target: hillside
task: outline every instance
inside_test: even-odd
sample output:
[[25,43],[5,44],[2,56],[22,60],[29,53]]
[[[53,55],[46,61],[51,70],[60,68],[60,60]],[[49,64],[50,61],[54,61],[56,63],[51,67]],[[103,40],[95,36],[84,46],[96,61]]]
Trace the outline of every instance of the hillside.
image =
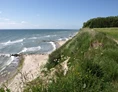
[[[24,92],[73,92],[117,92],[118,88],[118,44],[114,41],[117,41],[118,33],[116,36],[118,29],[115,29],[116,31],[117,30],[115,34],[110,31],[109,33],[103,29],[96,29],[82,28],[84,29],[80,29],[80,30],[76,36],[67,42],[61,47],[49,55],[49,59],[47,64],[43,70],[41,75],[38,78],[31,82],[26,85]],[[113,30],[114,30],[114,29],[110,29]]]

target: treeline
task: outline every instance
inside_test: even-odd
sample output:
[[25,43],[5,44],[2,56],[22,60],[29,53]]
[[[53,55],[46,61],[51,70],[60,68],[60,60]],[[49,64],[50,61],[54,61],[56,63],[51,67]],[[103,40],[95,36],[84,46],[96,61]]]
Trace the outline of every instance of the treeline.
[[89,20],[83,24],[83,28],[87,27],[92,28],[100,28],[113,27],[118,27],[118,16],[112,16],[108,17],[102,17],[94,18]]

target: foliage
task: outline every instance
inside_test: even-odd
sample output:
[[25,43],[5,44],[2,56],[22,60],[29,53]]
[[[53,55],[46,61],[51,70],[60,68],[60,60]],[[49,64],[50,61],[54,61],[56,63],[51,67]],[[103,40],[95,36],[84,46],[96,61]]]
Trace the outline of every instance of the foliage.
[[83,24],[83,28],[87,27],[92,28],[100,28],[113,27],[118,27],[118,16],[112,16],[108,17],[102,17],[94,18],[89,20]]
[[4,90],[6,89],[3,88],[0,88],[0,92],[12,92],[8,89]]

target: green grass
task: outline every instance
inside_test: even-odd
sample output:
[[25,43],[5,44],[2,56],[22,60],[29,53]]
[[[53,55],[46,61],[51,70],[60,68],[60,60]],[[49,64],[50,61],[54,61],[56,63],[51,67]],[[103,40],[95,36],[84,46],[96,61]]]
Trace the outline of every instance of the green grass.
[[12,92],[8,89],[4,90],[4,88],[0,88],[0,92]]
[[22,69],[24,61],[24,58],[22,54],[20,57],[20,61],[17,69],[19,70]]
[[[47,73],[48,72],[53,68],[57,68],[60,64],[62,62],[68,58],[66,57],[70,57],[68,64],[69,70],[66,76],[63,76],[63,72],[61,71],[60,73],[61,68],[59,69],[58,70],[58,74],[54,74],[57,78],[56,82],[53,81],[53,79],[51,79],[52,81],[52,83],[46,84],[44,84],[40,77],[29,83],[24,92],[30,92],[28,91],[37,92],[117,92],[118,90],[118,44],[108,37],[108,35],[116,38],[118,37],[113,34],[118,34],[116,30],[117,29],[110,28],[109,30],[114,30],[114,32],[110,32],[109,33],[108,29],[96,29],[92,30],[93,29],[83,28],[85,29],[81,29],[79,33],[72,39],[70,40],[64,45],[60,48],[55,51],[49,56],[49,60],[46,66],[48,69]],[[101,32],[97,32],[93,30],[98,30]]]
[[94,28],[94,30],[105,33],[106,34],[109,36],[113,37],[114,39],[118,40],[118,28]]

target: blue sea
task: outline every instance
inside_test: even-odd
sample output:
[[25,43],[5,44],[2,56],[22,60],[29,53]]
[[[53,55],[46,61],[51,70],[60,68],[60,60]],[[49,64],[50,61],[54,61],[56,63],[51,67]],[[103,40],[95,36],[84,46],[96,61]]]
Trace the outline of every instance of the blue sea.
[[19,57],[10,56],[10,54],[35,54],[48,53],[54,51],[56,47],[55,43],[54,43],[55,41],[68,40],[68,38],[74,36],[75,34],[78,30],[74,29],[4,29],[0,29],[0,80],[4,80],[2,79],[9,76],[8,75],[16,69],[18,65]]

